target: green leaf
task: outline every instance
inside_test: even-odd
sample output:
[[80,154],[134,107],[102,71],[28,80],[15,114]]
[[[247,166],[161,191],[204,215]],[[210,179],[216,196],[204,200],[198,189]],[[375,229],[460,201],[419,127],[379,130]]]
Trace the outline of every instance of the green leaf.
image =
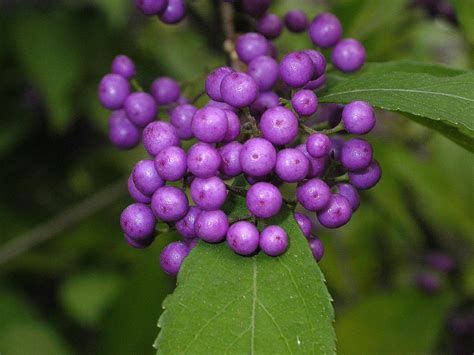
[[[322,273],[312,257],[306,241],[290,212],[286,208],[271,222],[280,224],[287,232],[290,238],[290,246],[287,252],[280,257],[272,258],[261,253],[252,257],[241,257],[232,252],[225,243],[214,245],[201,242],[190,254],[183,264],[178,280],[178,286],[173,294],[166,299],[163,305],[165,310],[158,324],[162,329],[155,343],[159,354],[196,353],[216,354],[229,353],[239,354],[250,353],[275,353],[279,354],[296,353],[335,353],[335,336],[332,324],[334,316],[330,297],[325,285]],[[242,197],[238,203],[242,204]]]
[[426,65],[402,62],[403,63],[369,64],[361,73],[352,76],[347,80],[348,76],[334,75],[328,84],[327,88],[320,95],[320,102],[348,103],[355,100],[366,100],[375,107],[387,110],[400,112],[410,117],[417,116],[416,121],[428,127],[433,128],[452,140],[466,148],[473,150],[474,140],[474,72],[460,72],[442,66]]
[[472,0],[453,0],[452,2],[454,6],[456,11],[456,15],[464,31],[463,31],[467,39],[474,45],[474,8]]

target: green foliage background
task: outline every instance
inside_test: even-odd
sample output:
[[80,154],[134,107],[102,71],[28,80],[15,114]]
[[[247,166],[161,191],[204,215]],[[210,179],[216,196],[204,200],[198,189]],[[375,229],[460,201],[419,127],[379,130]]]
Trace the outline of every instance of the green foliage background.
[[[161,248],[177,236],[163,233],[152,248],[144,251],[132,250],[123,241],[118,223],[119,213],[128,202],[124,187],[132,164],[146,154],[141,148],[128,152],[118,152],[106,141],[107,113],[96,101],[96,88],[99,78],[108,71],[112,58],[119,53],[129,54],[137,63],[139,80],[146,88],[155,77],[166,74],[178,79],[189,98],[200,91],[205,73],[225,61],[216,2],[201,0],[190,1],[193,11],[182,25],[168,26],[140,15],[127,0],[29,1],[0,1],[0,168],[0,354],[151,354],[162,300],[174,287],[174,281],[159,270],[158,259]],[[319,234],[328,250],[320,265],[335,304],[337,344],[340,354],[419,353],[442,353],[472,347],[452,332],[448,320],[451,313],[471,311],[474,292],[473,234],[474,170],[472,154],[437,133],[394,113],[378,112],[378,126],[371,139],[384,172],[383,181],[374,189],[362,194],[362,205],[349,225],[336,231],[321,230]],[[472,69],[474,58],[472,17],[467,16],[473,7],[469,0],[453,2],[461,9],[460,28],[441,18],[434,19],[405,0],[275,0],[271,10],[281,15],[291,8],[303,8],[312,16],[328,7],[342,19],[346,35],[361,39],[366,47],[369,61],[411,60],[441,63],[463,69]],[[47,239],[3,263],[6,246],[26,233],[37,233],[36,227],[86,199],[99,195],[92,213],[65,228],[59,228]],[[414,275],[425,268],[422,257],[431,249],[443,250],[455,258],[459,267],[451,277],[443,276],[443,289],[435,295],[425,295],[413,286]],[[306,37],[286,33],[276,42],[282,52],[311,45]],[[239,27],[249,26],[240,18]]]

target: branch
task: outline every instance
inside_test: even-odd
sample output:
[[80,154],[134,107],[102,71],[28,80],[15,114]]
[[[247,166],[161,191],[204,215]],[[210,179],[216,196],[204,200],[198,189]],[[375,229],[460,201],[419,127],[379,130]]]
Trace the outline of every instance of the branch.
[[242,70],[242,63],[239,61],[238,56],[235,50],[235,43],[236,35],[234,25],[234,5],[228,2],[222,1],[220,7],[221,11],[222,23],[224,32],[226,39],[224,43],[224,49],[228,55],[231,66],[234,70]]

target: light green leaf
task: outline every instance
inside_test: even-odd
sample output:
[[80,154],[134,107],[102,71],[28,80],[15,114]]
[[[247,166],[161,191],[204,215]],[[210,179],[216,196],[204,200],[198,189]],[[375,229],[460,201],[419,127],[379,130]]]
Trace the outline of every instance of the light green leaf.
[[367,101],[375,107],[387,110],[400,112],[405,114],[417,116],[416,121],[432,129],[434,125],[436,130],[466,148],[472,150],[474,143],[474,72],[454,73],[457,71],[441,66],[402,63],[388,63],[384,69],[384,64],[368,65],[366,69],[346,80],[347,76],[335,75],[329,83],[325,91],[321,93],[319,98],[321,102],[348,103],[355,100],[362,100]]
[[286,209],[272,221],[280,224],[287,232],[290,238],[290,246],[287,252],[280,257],[272,258],[261,253],[252,257],[244,257],[234,254],[225,243],[214,245],[201,242],[190,254],[184,263],[178,278],[178,286],[173,294],[166,299],[163,305],[165,310],[159,321],[161,331],[155,343],[159,354],[195,353],[200,354],[246,354],[273,353],[277,354],[306,353],[326,354],[335,352],[335,337],[332,325],[334,315],[329,294],[324,283],[324,278],[317,264],[312,257],[306,241],[290,213]]

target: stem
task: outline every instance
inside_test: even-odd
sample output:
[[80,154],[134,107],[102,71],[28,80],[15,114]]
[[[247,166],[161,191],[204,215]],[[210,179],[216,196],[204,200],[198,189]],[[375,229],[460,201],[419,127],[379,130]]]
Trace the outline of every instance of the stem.
[[336,182],[347,182],[349,179],[348,173],[345,174],[334,178],[333,177],[333,181]]
[[340,122],[338,125],[333,128],[320,131],[320,133],[326,134],[327,135],[331,135],[335,133],[337,133],[344,130],[344,126],[343,122]]
[[231,67],[235,70],[239,70],[242,69],[242,65],[239,60],[237,54],[235,50],[235,39],[236,37],[234,25],[234,5],[228,2],[222,1],[220,6],[223,28],[226,39],[224,43],[224,49],[228,55]]
[[133,88],[137,91],[143,91],[141,92],[146,91],[143,88],[135,78],[133,78],[132,80],[131,78],[131,83]]
[[235,186],[227,185],[226,186],[229,191],[230,191],[245,197],[247,192],[247,189],[245,188]]
[[194,104],[204,95],[207,93],[205,92],[207,91],[203,90],[202,91],[198,93],[195,97],[192,98],[191,103]]
[[238,217],[237,217],[233,219],[229,220],[229,224],[235,223],[241,221],[249,220],[253,218],[253,216],[251,215],[244,215],[246,216]]

